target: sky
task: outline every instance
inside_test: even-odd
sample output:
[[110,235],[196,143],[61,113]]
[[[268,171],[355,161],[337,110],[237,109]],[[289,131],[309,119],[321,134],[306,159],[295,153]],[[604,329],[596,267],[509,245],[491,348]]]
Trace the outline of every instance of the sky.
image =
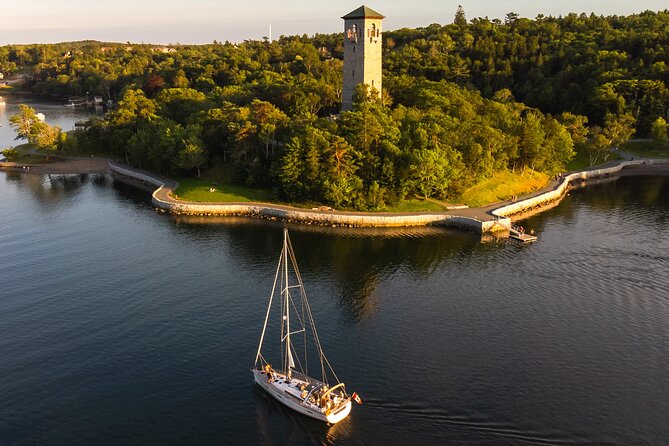
[[[90,39],[102,41],[167,44],[186,43],[210,43],[215,40],[237,42],[249,39],[261,39],[268,35],[271,24],[272,36],[339,32],[343,30],[343,22],[340,17],[362,5],[362,0],[342,0],[335,2],[328,0],[256,0],[250,1],[204,0],[0,0],[0,45],[15,43],[47,43]],[[626,15],[649,10],[657,11],[669,8],[667,0],[564,0],[547,3],[534,0],[412,0],[367,0],[367,6],[385,15],[384,29],[413,28],[435,23],[444,24],[451,23],[458,5],[462,5],[468,19],[479,17],[502,18],[509,12],[516,12],[523,17],[534,18],[539,14],[558,16],[571,12],[607,15]]]

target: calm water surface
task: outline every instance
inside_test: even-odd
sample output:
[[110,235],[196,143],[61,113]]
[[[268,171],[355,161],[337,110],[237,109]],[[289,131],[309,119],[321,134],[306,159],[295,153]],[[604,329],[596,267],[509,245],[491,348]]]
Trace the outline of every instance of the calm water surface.
[[626,177],[611,183],[574,191],[560,206],[522,223],[538,232],[539,242],[525,247],[499,241],[483,243],[478,235],[441,230],[361,231],[291,227],[291,236],[327,355],[350,390],[358,391],[365,401],[345,420],[332,428],[284,409],[253,386],[250,373],[282,240],[281,226],[250,220],[225,220],[209,225],[155,213],[145,194],[118,184],[103,176],[38,176],[0,172],[0,445],[125,445],[300,444],[568,445],[573,444],[664,445],[669,436],[669,179],[664,177]]
[[[15,140],[15,133],[9,124],[9,117],[18,112],[18,108],[19,104],[25,104],[33,108],[36,112],[45,114],[45,122],[51,125],[59,126],[64,131],[69,131],[74,129],[74,124],[77,120],[84,119],[90,116],[90,112],[83,108],[65,107],[63,102],[46,102],[28,95],[14,93],[10,93],[0,90],[1,103],[3,100],[7,105],[0,105],[0,151],[8,147],[17,145],[27,142],[24,140]],[[0,160],[2,156],[0,153]]]

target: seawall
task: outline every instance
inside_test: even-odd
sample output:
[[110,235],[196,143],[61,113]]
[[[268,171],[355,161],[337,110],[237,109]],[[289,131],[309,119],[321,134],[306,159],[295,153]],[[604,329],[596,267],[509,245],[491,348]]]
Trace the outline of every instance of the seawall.
[[613,162],[610,166],[566,174],[555,188],[536,194],[512,203],[506,203],[494,209],[490,212],[493,216],[501,218],[508,217],[526,212],[546,205],[561,200],[573,185],[591,180],[614,176],[620,174],[623,169],[642,166],[656,166],[661,165],[665,167],[669,166],[669,160],[641,159],[643,160],[623,161]]
[[511,225],[511,216],[542,208],[561,200],[573,185],[588,181],[618,175],[623,169],[642,166],[669,168],[669,160],[642,159],[630,161],[620,161],[612,163],[608,166],[564,175],[559,182],[552,182],[546,189],[514,202],[509,201],[482,208],[472,208],[452,210],[443,212],[395,213],[378,213],[312,210],[267,203],[244,202],[232,203],[204,203],[183,201],[173,198],[172,191],[177,188],[178,183],[157,176],[152,173],[131,168],[109,161],[109,169],[113,175],[132,180],[155,189],[152,194],[152,203],[156,208],[178,215],[219,216],[241,216],[328,226],[373,227],[392,227],[437,226],[460,228],[477,232],[482,234],[508,230]]
[[[157,187],[152,195],[152,203],[155,207],[171,213],[181,215],[242,216],[299,222],[319,225],[365,227],[406,227],[427,225],[462,228],[480,233],[486,233],[504,229],[495,218],[481,212],[481,219],[477,216],[459,215],[447,212],[393,213],[372,213],[310,210],[287,206],[264,203],[200,203],[177,200],[172,197],[172,190],[177,188],[177,183],[158,177],[147,172],[140,171],[109,161],[109,168],[111,173]],[[501,219],[508,225],[507,219]]]

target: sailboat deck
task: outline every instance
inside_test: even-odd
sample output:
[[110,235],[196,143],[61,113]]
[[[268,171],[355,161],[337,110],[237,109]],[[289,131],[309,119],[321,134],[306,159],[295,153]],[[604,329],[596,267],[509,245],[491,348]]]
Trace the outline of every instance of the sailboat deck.
[[306,410],[306,414],[331,422],[340,419],[340,412],[343,419],[350,410],[350,399],[342,396],[335,395],[329,400],[331,405],[325,406],[319,400],[319,390],[328,388],[324,383],[302,374],[293,372],[294,374],[300,376],[289,379],[284,373],[274,370],[271,378],[268,377],[264,371],[256,370],[256,382],[267,388],[274,397],[288,403],[294,407],[299,406]]

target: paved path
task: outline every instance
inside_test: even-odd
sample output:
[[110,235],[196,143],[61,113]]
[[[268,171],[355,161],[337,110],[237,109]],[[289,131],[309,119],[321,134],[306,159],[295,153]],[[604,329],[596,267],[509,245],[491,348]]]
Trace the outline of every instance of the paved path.
[[[334,223],[362,226],[412,226],[430,224],[442,224],[450,226],[465,226],[484,232],[510,226],[510,220],[506,216],[512,208],[514,213],[543,206],[548,202],[558,201],[568,191],[568,185],[565,180],[552,179],[544,188],[531,194],[525,195],[516,201],[507,200],[476,208],[453,209],[440,212],[388,213],[380,213],[314,210],[269,203],[201,203],[187,202],[173,198],[172,193],[179,185],[176,181],[161,177],[151,172],[139,170],[118,164],[106,159],[81,157],[62,159],[53,163],[32,165],[30,173],[106,173],[110,171],[142,181],[156,188],[153,194],[153,203],[158,207],[177,213],[200,215],[249,215],[325,224]],[[582,181],[598,177],[623,174],[669,174],[669,160],[643,160],[635,157],[635,161],[616,161],[579,172],[569,174],[570,181]],[[510,205],[506,212],[500,209]],[[632,156],[623,152],[622,156]]]

